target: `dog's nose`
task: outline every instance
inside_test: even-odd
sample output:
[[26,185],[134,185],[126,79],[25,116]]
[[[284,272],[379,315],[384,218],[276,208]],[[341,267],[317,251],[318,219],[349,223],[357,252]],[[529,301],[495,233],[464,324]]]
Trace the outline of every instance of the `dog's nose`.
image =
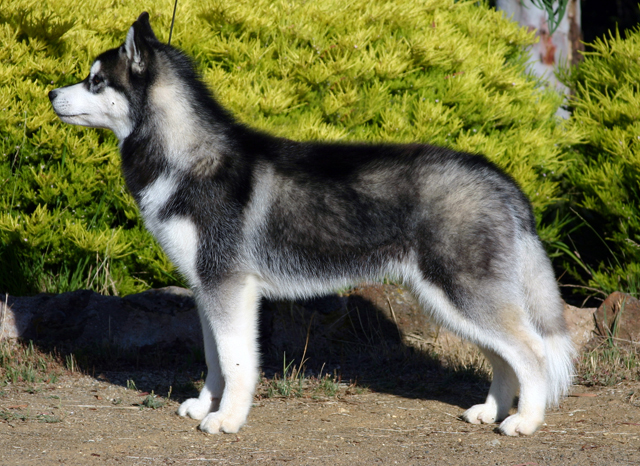
[[48,94],[48,96],[51,102],[56,98],[58,91],[57,89],[53,89],[55,90],[51,90]]

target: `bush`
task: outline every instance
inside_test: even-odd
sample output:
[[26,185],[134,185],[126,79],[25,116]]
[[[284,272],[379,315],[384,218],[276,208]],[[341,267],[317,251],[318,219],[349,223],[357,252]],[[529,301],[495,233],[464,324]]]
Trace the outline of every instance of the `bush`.
[[[194,56],[204,77],[222,101],[241,120],[281,136],[303,139],[427,142],[466,151],[483,153],[514,176],[533,203],[544,241],[557,241],[562,223],[553,215],[554,205],[561,197],[559,180],[570,165],[572,155],[567,148],[577,140],[577,129],[560,124],[554,115],[561,101],[524,72],[525,48],[535,37],[483,3],[451,0],[397,0],[385,2],[324,0],[307,2],[214,0],[205,2],[179,1],[173,43]],[[66,290],[81,286],[121,294],[175,282],[175,273],[154,241],[144,229],[130,195],[125,191],[118,165],[117,140],[105,131],[72,127],[57,120],[46,98],[47,90],[84,79],[96,54],[123,41],[128,28],[141,11],[109,1],[97,0],[79,9],[73,0],[40,4],[29,0],[17,0],[5,5],[0,16],[0,103],[3,132],[0,155],[0,179],[5,180],[0,204],[0,262],[0,290],[16,294]],[[167,39],[173,3],[168,1],[154,3],[150,12],[153,26],[160,40]]]
[[570,87],[573,93],[571,104],[573,108],[572,124],[577,128],[585,128],[583,142],[575,146],[579,159],[567,173],[573,200],[576,221],[570,228],[574,232],[567,237],[573,242],[578,255],[573,266],[569,267],[577,277],[584,275],[591,285],[607,293],[617,290],[623,290],[637,294],[640,281],[640,116],[640,30],[627,31],[627,39],[623,40],[618,33],[605,40],[596,40],[585,55],[585,59],[578,67],[564,72],[563,79]]

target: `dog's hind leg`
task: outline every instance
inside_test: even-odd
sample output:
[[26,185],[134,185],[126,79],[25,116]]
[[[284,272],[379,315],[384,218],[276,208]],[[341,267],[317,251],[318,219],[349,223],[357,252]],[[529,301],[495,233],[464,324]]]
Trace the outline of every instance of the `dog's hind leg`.
[[469,293],[465,294],[466,310],[458,306],[438,287],[426,281],[420,281],[413,290],[425,309],[431,309],[436,319],[449,329],[466,339],[478,345],[487,356],[494,369],[494,379],[485,403],[473,406],[463,416],[465,420],[474,423],[496,422],[508,415],[516,392],[520,393],[517,413],[505,418],[499,429],[506,435],[529,435],[534,433],[543,422],[548,393],[545,357],[545,345],[542,337],[538,334],[520,305],[505,302],[505,298],[496,300],[493,295],[504,296],[503,290],[510,290],[512,284],[488,284],[474,288],[492,291],[487,294],[474,296]]
[[493,348],[512,368],[519,382],[519,393],[518,412],[503,420],[499,428],[503,434],[512,436],[533,434],[542,424],[549,395],[544,344],[541,337],[527,325],[523,325],[494,342]]
[[[519,282],[522,290],[524,317],[519,317],[516,321],[504,318],[500,320],[505,337],[495,343],[496,352],[508,362],[514,370],[519,380],[520,390],[518,413],[507,418],[500,424],[500,430],[507,435],[529,434],[536,430],[534,419],[542,423],[545,407],[557,405],[561,397],[565,395],[571,386],[573,347],[567,328],[563,312],[563,306],[550,263],[538,238],[521,238],[518,245],[520,258],[520,277]],[[506,316],[522,316],[523,313],[505,312]]]
[[487,424],[501,421],[508,416],[518,389],[518,380],[513,370],[504,359],[494,352],[488,349],[480,349],[491,364],[493,371],[493,379],[485,403],[474,406],[463,413],[462,418],[470,423],[477,424],[483,423]]
[[[211,291],[199,290],[197,294],[205,335],[205,344],[209,372],[202,392],[197,401],[188,400],[183,404],[185,413],[190,415],[191,406],[200,413],[209,405],[209,410],[215,409],[217,402],[216,398],[221,394],[217,411],[209,412],[201,419],[200,430],[209,433],[236,433],[245,422],[253,401],[253,396],[258,378],[258,362],[257,331],[259,291],[256,279],[250,275],[235,275],[225,279]],[[211,333],[211,338],[207,340],[207,328]],[[216,346],[208,348],[212,343]]]
[[[514,305],[509,305],[497,310],[498,315],[493,328],[488,330],[477,327],[473,341],[484,351],[492,365],[494,372],[494,377],[487,398],[484,404],[474,406],[463,414],[463,418],[472,423],[498,421],[504,419],[500,425],[500,431],[507,435],[531,435],[539,428],[543,421],[549,394],[546,367],[546,358],[544,341],[529,322],[521,308]],[[519,392],[518,410],[515,415],[507,416],[518,388]]]

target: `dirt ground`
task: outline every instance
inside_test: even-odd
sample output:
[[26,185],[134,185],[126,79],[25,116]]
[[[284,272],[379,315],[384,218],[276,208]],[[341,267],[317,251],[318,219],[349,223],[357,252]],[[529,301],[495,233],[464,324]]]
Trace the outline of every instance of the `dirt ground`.
[[[114,347],[95,345],[93,352],[56,343],[53,354],[50,347],[36,343],[34,351],[5,352],[6,370],[28,367],[27,361],[49,361],[41,371],[43,375],[57,374],[58,380],[38,383],[16,382],[0,387],[0,465],[159,465],[228,464],[353,465],[387,464],[410,465],[505,465],[509,466],[604,465],[640,465],[640,382],[618,382],[625,378],[610,377],[611,365],[600,368],[598,377],[585,379],[598,386],[576,385],[558,409],[548,412],[545,425],[531,438],[510,438],[499,435],[494,425],[474,426],[458,419],[469,406],[484,401],[491,377],[486,361],[472,345],[462,343],[428,322],[406,293],[396,287],[380,286],[302,304],[263,303],[261,326],[262,368],[265,374],[259,386],[247,423],[237,435],[208,435],[198,430],[198,422],[175,415],[180,402],[198,394],[197,387],[207,370],[200,350],[178,347],[124,351]],[[294,392],[296,379],[308,384],[300,392],[283,396],[277,384],[287,372]],[[304,360],[304,377],[294,378],[291,363]],[[149,398],[152,391],[163,398]],[[76,372],[68,372],[72,361]],[[332,382],[324,388],[322,381]]]
[[175,415],[180,400],[171,399],[158,409],[141,407],[144,386],[154,386],[154,375],[147,372],[137,376],[139,390],[134,390],[106,380],[130,378],[128,374],[93,377],[75,374],[64,375],[55,384],[43,384],[35,389],[22,385],[9,385],[0,390],[0,406],[5,419],[0,422],[0,464],[4,465],[183,464],[225,464],[358,465],[381,464],[419,465],[581,465],[640,465],[640,408],[634,396],[640,393],[640,383],[594,388],[576,386],[571,397],[565,399],[559,409],[549,412],[544,427],[530,438],[510,438],[499,435],[492,426],[474,426],[460,420],[459,416],[469,404],[458,395],[445,399],[430,397],[406,397],[369,390],[349,394],[342,389],[337,397],[257,397],[247,423],[239,434],[207,435],[198,430],[196,421]]

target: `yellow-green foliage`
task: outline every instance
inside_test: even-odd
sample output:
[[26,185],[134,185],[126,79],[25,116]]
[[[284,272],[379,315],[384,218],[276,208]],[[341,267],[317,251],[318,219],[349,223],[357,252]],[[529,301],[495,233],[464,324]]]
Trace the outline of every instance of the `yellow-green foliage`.
[[[567,168],[566,147],[576,140],[576,131],[559,123],[554,115],[561,100],[524,73],[524,48],[534,37],[481,2],[445,0],[341,1],[231,0],[179,1],[172,44],[182,48],[196,59],[201,71],[221,102],[247,123],[279,135],[295,139],[390,141],[421,141],[484,154],[513,175],[531,199],[539,220],[560,195],[558,179]],[[114,0],[38,2],[34,0],[11,0],[0,8],[0,125],[0,179],[3,187],[0,202],[0,289],[13,292],[58,291],[79,286],[96,286],[99,271],[103,290],[124,293],[173,281],[170,265],[142,225],[130,196],[124,189],[118,166],[117,140],[107,131],[71,127],[56,120],[45,94],[51,89],[85,78],[95,54],[121,43],[142,6]],[[165,0],[146,5],[159,40],[167,40],[173,1]],[[555,239],[559,229],[555,222],[541,223],[543,239]]]
[[594,239],[595,243],[588,244],[582,241],[583,259],[592,270],[592,285],[610,291],[621,289],[637,292],[640,281],[640,49],[640,30],[627,32],[627,39],[623,40],[618,35],[593,43],[582,64],[577,68],[566,72],[564,78],[575,94],[570,104],[574,107],[572,123],[577,127],[586,129],[584,143],[576,146],[581,157],[568,174],[584,224],[576,235],[580,247],[580,236],[592,231],[600,237]]

